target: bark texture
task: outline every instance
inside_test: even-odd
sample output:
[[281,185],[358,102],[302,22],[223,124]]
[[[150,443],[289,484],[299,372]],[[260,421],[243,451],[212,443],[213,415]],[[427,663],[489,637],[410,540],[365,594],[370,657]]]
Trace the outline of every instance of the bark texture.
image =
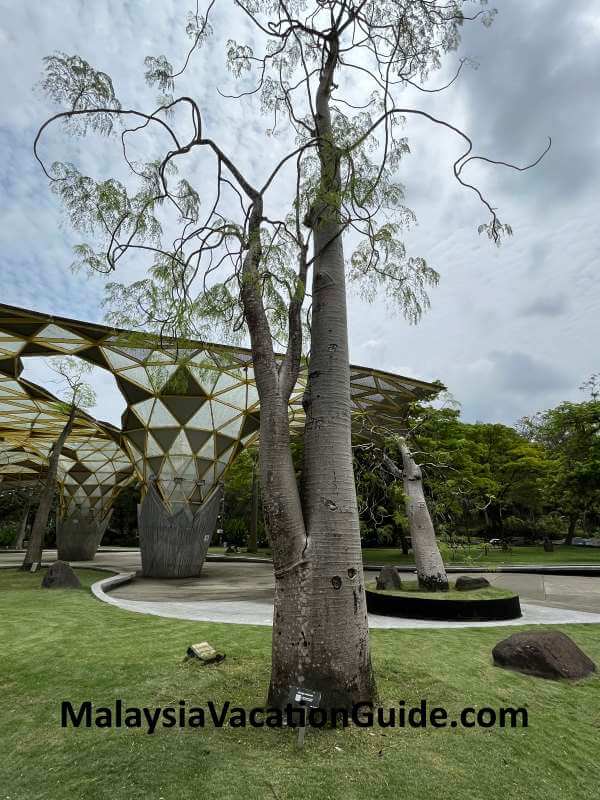
[[167,509],[155,485],[151,483],[145,496],[138,507],[138,523],[143,576],[147,577],[166,578],[178,578],[198,576],[201,571],[211,539],[214,533],[222,494],[222,485],[217,485],[194,514],[187,506],[174,513]]
[[275,563],[276,597],[274,628],[274,653],[269,701],[280,704],[293,685],[320,690],[322,707],[344,707],[373,699],[375,689],[370,659],[359,524],[351,446],[351,408],[344,255],[339,203],[340,189],[339,156],[333,138],[329,102],[338,52],[334,40],[322,71],[316,99],[316,127],[320,138],[321,190],[307,221],[313,231],[314,252],[312,292],[311,345],[307,387],[303,405],[306,413],[302,494],[305,537],[298,563]]
[[287,351],[280,363],[275,359],[271,332],[262,296],[260,223],[262,218],[262,196],[245,183],[241,184],[252,201],[241,286],[241,296],[252,345],[254,372],[260,400],[260,470],[264,517],[273,553],[275,584],[271,679],[268,703],[285,707],[291,686],[321,690],[321,707],[350,707],[353,703],[374,700],[374,686],[369,653],[367,616],[351,446],[350,382],[347,333],[345,269],[342,237],[339,154],[334,142],[329,104],[339,52],[336,34],[327,39],[314,107],[314,119],[319,145],[321,184],[313,207],[303,222],[312,229],[314,246],[312,286],[311,347],[305,403],[306,421],[304,444],[303,494],[300,498],[290,446],[288,401],[298,376],[302,351],[302,311],[307,275],[307,247],[300,248],[297,286],[288,308],[289,334]]
[[423,490],[421,469],[415,462],[406,443],[403,439],[400,444],[403,464],[403,484],[406,497],[406,507],[419,584],[424,588],[432,591],[448,589],[448,579],[436,539],[435,532],[427,506]]
[[22,566],[23,570],[29,570],[33,562],[40,562],[42,559],[43,541],[56,489],[58,467],[60,455],[73,426],[76,408],[72,406],[66,423],[60,435],[54,444],[49,456],[47,475],[40,494],[39,501],[31,531],[28,546]]
[[76,509],[59,522],[57,532],[57,543],[58,559],[64,561],[84,561],[93,560],[109,523],[111,511],[100,521],[91,514]]

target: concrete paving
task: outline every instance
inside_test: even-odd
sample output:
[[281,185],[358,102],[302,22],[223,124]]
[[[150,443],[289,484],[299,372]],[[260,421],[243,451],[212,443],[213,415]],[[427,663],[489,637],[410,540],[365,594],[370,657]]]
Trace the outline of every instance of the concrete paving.
[[[131,611],[167,617],[195,620],[263,625],[271,625],[274,582],[271,563],[210,561],[205,563],[201,576],[196,578],[163,580],[135,577],[132,581],[110,588],[105,580],[95,584],[95,594],[102,600]],[[600,623],[600,578],[593,577],[500,573],[487,573],[486,577],[493,585],[514,590],[520,595],[523,615],[519,620],[487,623],[438,622],[395,618],[370,615],[371,627],[393,628],[485,627],[499,625],[531,624]],[[73,565],[109,569],[122,574],[135,574],[141,567],[139,549],[101,549],[93,562],[73,562]],[[18,566],[22,560],[22,553],[0,552],[0,566]],[[46,550],[43,561],[50,563],[56,558],[56,551]],[[406,570],[406,578],[413,572]],[[375,573],[366,579],[374,579]]]
[[[202,578],[187,580],[181,588],[180,600],[164,600],[165,595],[176,589],[174,580],[169,582],[173,586],[163,589],[159,584],[164,582],[135,578],[131,572],[97,581],[91,588],[98,599],[128,611],[164,617],[198,621],[244,624],[267,626],[272,624],[273,605],[271,599],[257,599],[260,592],[265,593],[264,587],[257,590],[254,600],[236,598],[233,591],[224,591],[217,580],[210,586],[202,586]],[[550,624],[589,623],[600,624],[600,613],[521,602],[522,617],[515,620],[496,622],[454,622],[417,620],[369,614],[369,624],[371,628],[408,629],[491,627],[531,624]],[[228,582],[231,578],[230,568],[234,565],[225,565]],[[147,599],[131,599],[141,594]],[[241,565],[242,569],[247,569],[248,565]],[[132,582],[123,583],[131,577]]]

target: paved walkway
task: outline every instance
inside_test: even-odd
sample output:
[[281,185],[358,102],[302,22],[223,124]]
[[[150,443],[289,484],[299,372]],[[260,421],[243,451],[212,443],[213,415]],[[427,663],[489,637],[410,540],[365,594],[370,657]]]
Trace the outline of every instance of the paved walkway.
[[[264,625],[270,625],[272,620],[273,576],[271,563],[233,562],[208,560],[199,578],[161,580],[136,577],[131,581],[117,586],[114,577],[96,583],[92,589],[98,598],[127,610],[166,617],[192,620]],[[520,594],[523,615],[519,620],[499,622],[443,622],[415,620],[370,615],[370,625],[375,628],[414,628],[479,627],[532,624],[600,623],[600,579],[592,577],[501,573],[487,573],[486,577],[494,585],[515,590]],[[139,549],[100,550],[93,562],[78,562],[73,565],[110,569],[122,574],[134,575],[141,567]],[[19,565],[23,554],[0,551],[0,565]],[[52,562],[57,552],[48,550],[44,552],[44,562]],[[412,573],[406,570],[406,578]]]

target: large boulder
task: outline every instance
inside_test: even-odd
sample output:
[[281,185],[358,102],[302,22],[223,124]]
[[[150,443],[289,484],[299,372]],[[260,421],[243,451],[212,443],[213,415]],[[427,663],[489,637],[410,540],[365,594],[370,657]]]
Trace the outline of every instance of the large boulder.
[[392,566],[384,566],[379,575],[376,584],[376,588],[380,590],[395,590],[401,588],[401,580],[396,568]]
[[81,588],[81,584],[77,576],[69,564],[61,560],[57,560],[49,567],[42,581],[42,588]]
[[497,644],[492,651],[494,664],[526,674],[545,678],[556,679],[564,678],[573,680],[585,677],[596,671],[596,665],[566,634],[555,630],[540,630],[515,633]]
[[455,587],[457,591],[469,591],[489,587],[490,585],[489,581],[485,578],[481,576],[461,576],[456,580]]

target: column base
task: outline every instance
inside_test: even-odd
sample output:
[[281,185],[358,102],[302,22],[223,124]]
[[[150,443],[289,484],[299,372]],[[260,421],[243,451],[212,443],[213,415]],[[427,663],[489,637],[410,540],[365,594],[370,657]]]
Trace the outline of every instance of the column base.
[[200,574],[216,524],[223,488],[218,484],[194,514],[188,505],[173,513],[167,509],[154,484],[151,483],[145,496],[138,507],[138,525],[142,565],[142,573],[145,577],[166,578],[176,578],[195,577]]

